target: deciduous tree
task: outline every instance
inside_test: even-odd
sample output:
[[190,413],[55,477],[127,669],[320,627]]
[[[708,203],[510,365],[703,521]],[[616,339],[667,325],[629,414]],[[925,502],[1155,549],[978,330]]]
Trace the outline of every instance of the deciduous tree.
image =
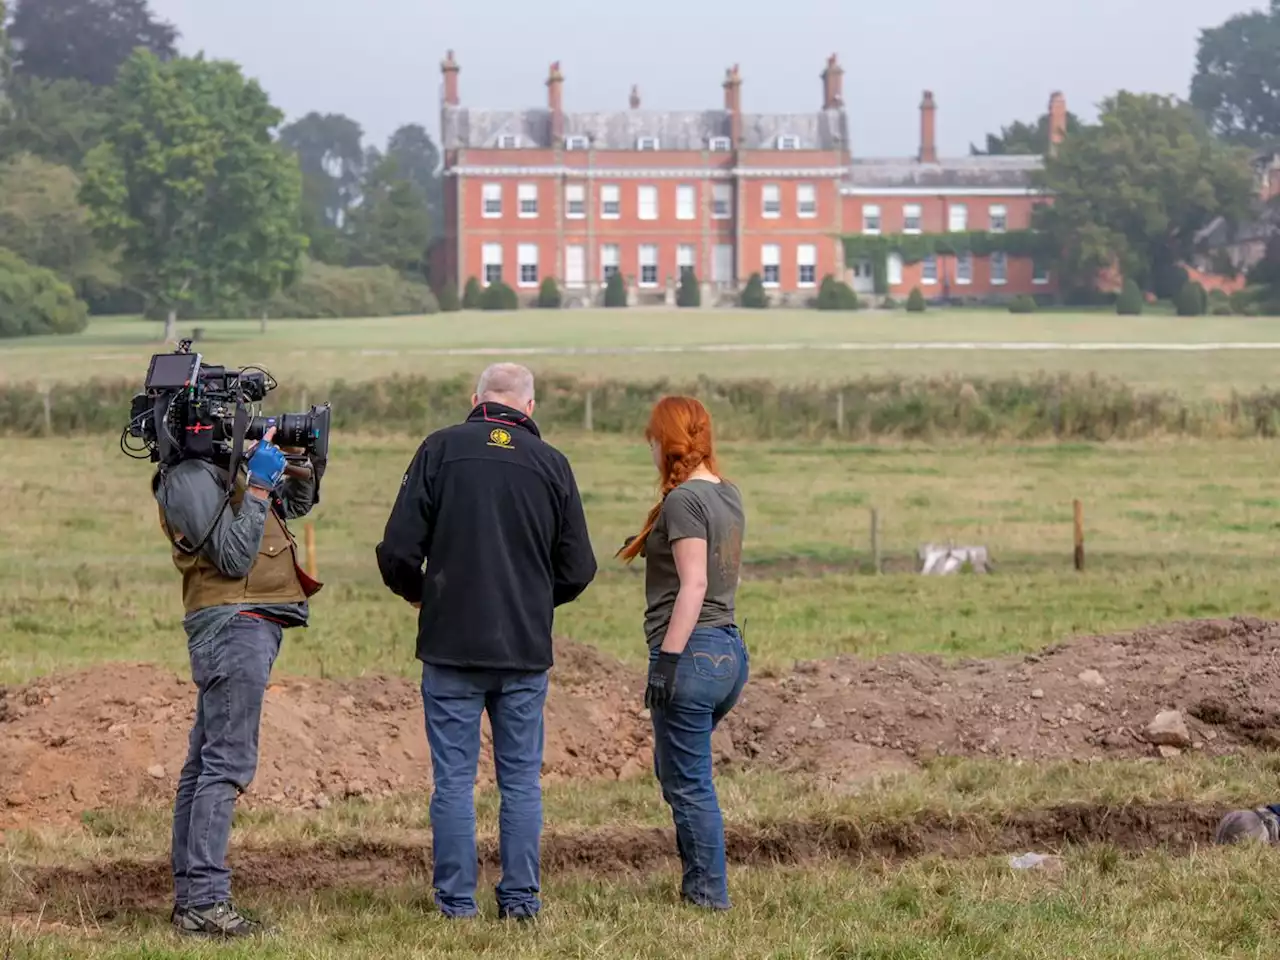
[[108,86],[115,83],[120,66],[139,48],[147,49],[164,61],[176,55],[178,32],[173,26],[154,17],[146,0],[16,0],[9,34],[15,49],[15,67],[23,74],[52,80],[65,79],[81,80],[98,86]]
[[105,140],[89,157],[82,197],[92,210],[92,221],[101,240],[120,249],[124,273],[145,299],[150,315],[166,315],[166,339],[173,339],[178,307],[192,300],[208,304],[245,297],[262,299],[295,269],[306,242],[299,229],[300,180],[297,163],[271,136],[282,116],[256,82],[246,80],[234,63],[181,58],[166,62],[141,50],[121,67],[116,115]]
[[1271,0],[1269,10],[1258,10],[1233,16],[1220,26],[1202,31],[1199,41],[1196,72],[1192,80],[1190,100],[1205,116],[1214,132],[1226,138],[1249,144],[1257,144],[1280,137],[1280,0]]
[[356,265],[387,265],[406,275],[415,275],[421,281],[425,273],[425,254],[431,237],[426,198],[416,184],[401,176],[396,161],[388,157],[379,163],[366,182],[361,203],[353,212],[351,218],[352,262]]
[[440,152],[422,125],[412,124],[403,126],[393,133],[388,144],[386,156],[395,161],[399,175],[416,185],[426,199],[429,223],[432,237],[438,236],[441,231],[443,215],[443,194],[440,173]]
[[280,142],[295,152],[307,184],[305,192],[309,221],[342,232],[347,228],[347,219],[361,198],[361,189],[367,169],[367,156],[363,143],[363,131],[359,124],[344,115],[312,112],[280,130]]
[[27,151],[47,161],[80,169],[87,154],[101,141],[110,122],[114,103],[114,88],[99,87],[77,80],[46,80],[41,78],[19,75],[9,85],[9,121],[0,126],[0,156],[13,156]]
[[87,298],[100,294],[103,289],[118,283],[119,277],[95,242],[89,220],[89,212],[79,200],[80,182],[75,172],[66,167],[50,164],[27,153],[0,165],[0,237],[4,245],[32,264],[52,270],[73,287],[79,296]]
[[[1045,112],[1034,125],[1017,120],[1009,126],[1002,127],[1000,134],[987,134],[985,150],[971,144],[970,151],[972,155],[1045,155],[1050,147],[1049,134],[1050,116]],[[1068,111],[1066,133],[1070,135],[1076,132],[1081,126],[1078,116]]]
[[1098,124],[1081,127],[1048,161],[1038,181],[1054,195],[1054,202],[1037,210],[1037,226],[1050,232],[1062,256],[1063,275],[1068,285],[1091,285],[1098,271],[1114,265],[1150,289],[1156,274],[1193,255],[1195,233],[1220,215],[1234,221],[1248,216],[1254,195],[1254,181],[1246,153],[1216,141],[1193,109],[1171,98],[1122,92],[1104,102]]

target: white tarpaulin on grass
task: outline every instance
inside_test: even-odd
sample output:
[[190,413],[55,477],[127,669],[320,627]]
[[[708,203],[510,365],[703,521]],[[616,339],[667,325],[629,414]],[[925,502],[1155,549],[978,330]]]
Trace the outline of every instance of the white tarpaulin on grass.
[[919,556],[922,566],[920,573],[924,575],[948,575],[966,570],[976,573],[990,573],[991,562],[987,548],[983,546],[959,546],[926,544],[919,549]]

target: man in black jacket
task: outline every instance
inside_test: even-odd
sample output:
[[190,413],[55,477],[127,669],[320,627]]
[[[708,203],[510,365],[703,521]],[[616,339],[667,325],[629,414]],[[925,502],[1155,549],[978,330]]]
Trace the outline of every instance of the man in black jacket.
[[477,873],[474,795],[483,712],[489,712],[501,806],[500,816],[502,877],[496,891],[500,917],[533,918],[540,909],[541,770],[547,673],[552,664],[553,608],[575,600],[592,581],[597,568],[574,475],[564,455],[543,441],[534,420],[534,376],[524,367],[499,363],[482,373],[467,420],[428,436],[411,461],[375,555],[384,581],[390,590],[419,608],[417,656],[423,663],[422,687],[434,782],[430,811],[433,840],[435,902],[447,917],[475,916]]

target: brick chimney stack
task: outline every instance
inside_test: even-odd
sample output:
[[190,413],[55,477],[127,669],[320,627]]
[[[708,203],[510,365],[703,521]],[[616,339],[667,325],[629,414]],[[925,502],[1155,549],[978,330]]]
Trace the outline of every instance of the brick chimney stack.
[[1065,138],[1067,130],[1067,106],[1064,95],[1060,91],[1055,91],[1050,98],[1049,111],[1049,155],[1056,155],[1059,146]]
[[638,110],[641,105],[641,99],[638,85],[633,85],[630,95],[629,105],[631,110]]
[[921,134],[919,162],[929,164],[938,164],[938,156],[936,144],[936,105],[932,91],[925,91],[921,105]]
[[828,60],[826,68],[821,75],[823,83],[823,110],[837,109],[843,106],[843,68],[839,65],[837,55],[833,53]]
[[548,95],[548,108],[550,116],[552,145],[557,147],[563,145],[564,135],[563,86],[564,78],[558,61],[551,64],[547,81]]
[[730,116],[730,139],[734,150],[740,147],[742,128],[741,99],[741,80],[739,67],[736,63],[732,68],[727,70],[724,83],[725,103],[725,110]]
[[458,106],[460,102],[459,95],[459,84],[458,75],[461,68],[455,59],[453,50],[449,50],[444,61],[442,61],[441,68],[444,86],[444,104],[448,106]]

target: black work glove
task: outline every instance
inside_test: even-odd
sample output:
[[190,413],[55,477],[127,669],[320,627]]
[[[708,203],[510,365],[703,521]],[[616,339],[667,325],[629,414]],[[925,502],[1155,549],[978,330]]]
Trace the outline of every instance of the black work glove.
[[677,667],[682,655],[661,651],[656,661],[651,662],[645,695],[644,704],[647,709],[664,708],[671,702],[675,690]]

